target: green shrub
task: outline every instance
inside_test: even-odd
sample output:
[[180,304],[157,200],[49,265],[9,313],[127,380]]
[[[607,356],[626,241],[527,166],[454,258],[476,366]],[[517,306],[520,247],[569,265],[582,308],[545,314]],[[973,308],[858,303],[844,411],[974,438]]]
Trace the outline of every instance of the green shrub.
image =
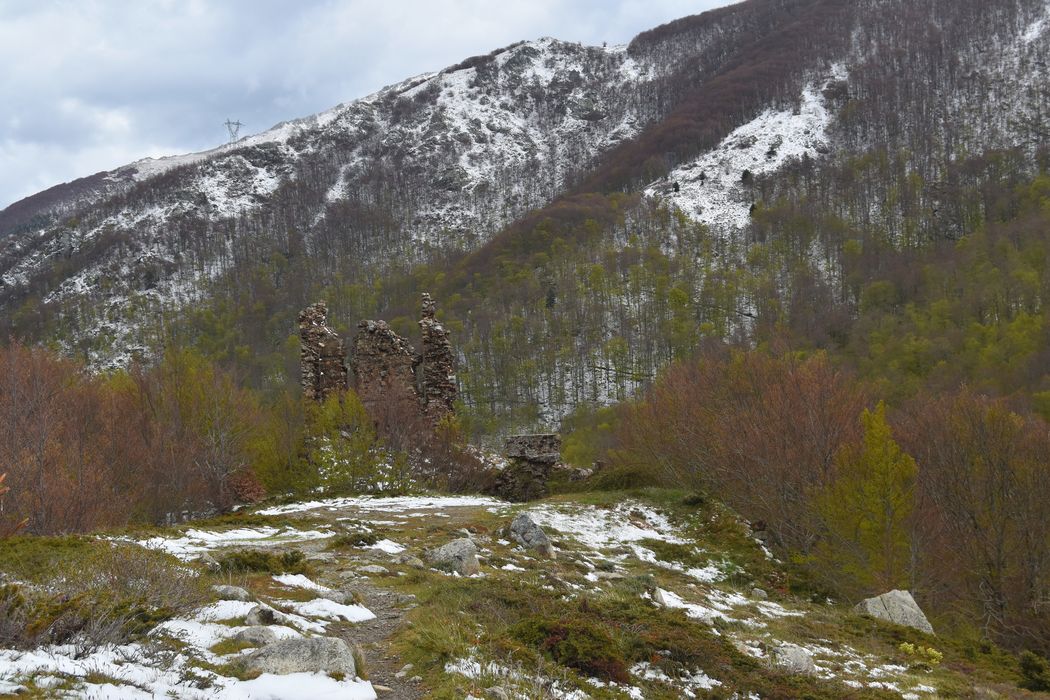
[[18,579],[21,583],[0,588],[0,646],[27,648],[46,643],[66,643],[75,640],[83,644],[122,643],[140,637],[161,622],[196,609],[208,600],[207,586],[201,578],[170,555],[142,548],[136,545],[78,538],[40,538],[22,537],[5,543],[0,552],[3,569]]
[[1021,687],[1033,691],[1050,691],[1050,662],[1030,651],[1026,651],[1021,654],[1019,661],[1022,677]]
[[521,642],[540,651],[554,661],[599,679],[625,683],[631,682],[620,646],[606,629],[592,622],[579,618],[548,619],[544,618],[529,618],[512,627],[511,634]]
[[295,573],[305,574],[310,573],[310,568],[307,563],[303,552],[299,550],[293,550],[277,554],[262,550],[240,550],[227,553],[217,559],[221,570],[232,573],[239,572],[266,573],[274,574]]

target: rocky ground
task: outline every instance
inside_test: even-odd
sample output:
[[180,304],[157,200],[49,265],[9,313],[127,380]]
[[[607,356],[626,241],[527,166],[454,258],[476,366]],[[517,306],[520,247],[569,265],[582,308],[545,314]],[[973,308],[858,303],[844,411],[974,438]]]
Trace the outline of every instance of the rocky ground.
[[339,498],[281,505],[177,530],[109,535],[108,540],[171,555],[187,577],[200,576],[209,585],[209,602],[158,624],[137,640],[117,645],[67,645],[0,651],[0,692],[42,697],[141,698],[566,698],[828,698],[1037,697],[1020,689],[997,651],[974,649],[910,628],[884,623],[802,588],[742,522],[722,507],[681,493],[653,491],[554,498],[519,507],[482,497]]

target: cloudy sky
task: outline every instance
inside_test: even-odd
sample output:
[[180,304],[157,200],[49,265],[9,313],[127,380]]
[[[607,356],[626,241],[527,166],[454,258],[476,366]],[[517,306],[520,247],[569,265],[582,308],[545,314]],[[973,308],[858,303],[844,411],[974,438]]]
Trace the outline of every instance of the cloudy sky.
[[634,34],[672,19],[731,3],[721,0],[0,0],[0,208],[52,185],[147,157],[202,150],[224,142],[227,117],[244,122],[243,135],[264,130],[280,121],[311,114],[370,93],[383,86],[522,39],[548,36],[594,44],[627,42]]

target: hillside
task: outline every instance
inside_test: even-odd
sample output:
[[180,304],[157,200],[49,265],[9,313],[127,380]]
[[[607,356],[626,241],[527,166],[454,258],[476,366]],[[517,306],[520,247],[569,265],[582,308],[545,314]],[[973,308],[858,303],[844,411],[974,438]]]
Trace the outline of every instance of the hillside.
[[[179,585],[154,594],[151,623],[126,629],[96,629],[75,645],[63,643],[0,652],[0,693],[23,689],[19,697],[49,697],[60,689],[93,698],[183,697],[422,698],[820,698],[1047,697],[1015,688],[1021,674],[1008,657],[863,616],[809,589],[728,510],[672,492],[594,493],[582,499],[560,498],[519,507],[486,498],[433,496],[335,499],[282,505],[185,528],[110,535],[124,564],[117,595],[130,596],[138,576],[150,577],[177,565],[185,570]],[[3,604],[16,615],[46,615],[40,585],[58,574],[43,568],[60,556],[64,567],[77,560],[86,572],[105,565],[105,539],[85,538],[73,541],[17,539],[0,544],[9,577]],[[264,637],[282,639],[337,637],[353,645],[358,677],[300,671],[259,675],[243,665]],[[477,545],[481,567],[465,578],[422,563],[425,551],[465,536]],[[553,538],[553,560],[510,541],[504,530],[517,512],[526,512]],[[11,607],[11,582],[37,608]],[[251,621],[256,604],[277,615],[268,625]],[[174,609],[163,608],[196,587],[200,592]],[[91,599],[91,583],[78,577],[62,587],[88,586],[83,599]],[[128,564],[155,560],[156,574]],[[569,638],[558,637],[559,625],[569,625]],[[924,657],[913,648],[937,650]],[[67,625],[76,611],[64,611]]]

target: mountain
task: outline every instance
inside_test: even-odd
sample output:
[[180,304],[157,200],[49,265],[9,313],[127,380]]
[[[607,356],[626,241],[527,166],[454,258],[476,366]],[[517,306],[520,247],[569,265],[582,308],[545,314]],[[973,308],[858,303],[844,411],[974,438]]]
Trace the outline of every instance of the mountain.
[[484,416],[513,414],[517,423],[551,423],[584,402],[623,399],[667,362],[708,337],[758,342],[775,327],[813,346],[847,345],[870,279],[857,280],[856,246],[879,239],[905,255],[966,236],[990,210],[981,188],[1038,174],[1046,138],[1048,10],[1043,0],[862,0],[752,0],[648,30],[623,47],[587,47],[550,39],[522,42],[383,89],[375,94],[202,153],[145,160],[45,191],[0,211],[0,309],[5,333],[50,340],[101,368],[149,356],[175,332],[226,360],[242,362],[264,384],[285,361],[295,310],[323,295],[345,330],[365,315],[383,315],[404,329],[419,290],[430,286],[442,299],[461,348],[465,401]]

